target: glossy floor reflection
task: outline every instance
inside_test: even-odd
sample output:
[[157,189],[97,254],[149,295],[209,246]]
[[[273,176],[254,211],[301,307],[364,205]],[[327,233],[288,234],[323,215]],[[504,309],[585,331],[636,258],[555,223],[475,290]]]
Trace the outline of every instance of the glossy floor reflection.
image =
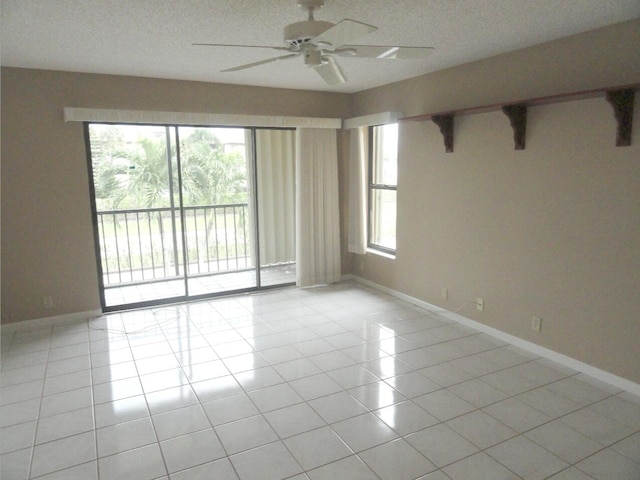
[[640,398],[367,287],[349,282],[323,288],[283,290],[110,315],[88,321],[30,326],[14,325],[2,328],[1,479],[6,480],[40,479],[91,480],[298,479],[467,480],[471,479],[638,480],[640,476]]

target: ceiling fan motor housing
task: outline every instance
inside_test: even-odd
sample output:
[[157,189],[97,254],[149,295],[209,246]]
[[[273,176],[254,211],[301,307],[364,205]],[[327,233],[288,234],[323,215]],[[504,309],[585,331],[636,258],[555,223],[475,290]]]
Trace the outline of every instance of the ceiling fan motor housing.
[[302,21],[291,24],[285,27],[284,32],[284,41],[287,46],[298,49],[309,42],[312,39],[323,33],[335,25],[331,22],[319,21]]

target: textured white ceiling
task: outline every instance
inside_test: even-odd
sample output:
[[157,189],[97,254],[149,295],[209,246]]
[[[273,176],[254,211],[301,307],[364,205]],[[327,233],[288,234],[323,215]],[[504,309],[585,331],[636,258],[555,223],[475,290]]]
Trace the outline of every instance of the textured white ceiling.
[[296,7],[295,0],[1,0],[1,59],[4,66],[139,76],[340,92],[355,92],[635,18],[640,17],[640,0],[326,0],[326,6],[316,14],[316,19],[335,22],[348,18],[379,26],[379,30],[356,43],[435,47],[435,53],[427,60],[415,62],[344,58],[338,59],[350,80],[346,85],[327,87],[316,73],[304,66],[300,57],[233,73],[219,73],[222,69],[279,55],[268,50],[192,46],[197,42],[250,44],[281,46],[284,25],[305,19],[305,13]]

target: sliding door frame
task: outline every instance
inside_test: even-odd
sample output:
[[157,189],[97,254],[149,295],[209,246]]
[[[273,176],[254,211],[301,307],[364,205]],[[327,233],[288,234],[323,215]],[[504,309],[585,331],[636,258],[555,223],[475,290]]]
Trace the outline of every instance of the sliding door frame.
[[[83,126],[89,185],[90,202],[94,242],[94,248],[98,278],[99,296],[102,311],[106,313],[173,304],[244,293],[293,286],[295,282],[263,286],[261,278],[260,245],[260,237],[258,189],[258,164],[256,140],[256,130],[295,130],[295,128],[281,127],[269,127],[198,125],[168,124],[145,124],[122,122],[114,122],[84,121]],[[184,295],[115,305],[107,305],[106,301],[104,276],[99,229],[90,134],[90,128],[93,124],[98,125],[149,126],[166,128],[167,158],[170,189],[172,220],[172,237],[177,243],[177,236],[175,221],[176,209],[180,217],[181,232],[179,244],[182,250],[182,279],[184,283]],[[236,128],[251,131],[251,151],[250,168],[247,177],[250,200],[253,207],[253,214],[251,220],[251,232],[253,239],[250,246],[253,250],[255,278],[255,286],[251,287],[193,295],[189,295],[189,285],[187,239],[186,219],[184,214],[183,185],[181,162],[179,127],[206,128]],[[169,129],[175,129],[176,156],[178,207],[175,206],[171,151]],[[178,257],[177,250],[174,254]]]

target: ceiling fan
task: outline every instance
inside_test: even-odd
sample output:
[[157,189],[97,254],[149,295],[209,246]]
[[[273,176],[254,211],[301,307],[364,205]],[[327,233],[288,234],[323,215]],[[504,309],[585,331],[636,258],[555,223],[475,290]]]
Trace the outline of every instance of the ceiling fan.
[[337,62],[334,56],[368,58],[392,60],[422,60],[428,57],[434,50],[430,47],[384,46],[376,45],[351,45],[350,42],[377,31],[377,27],[349,19],[345,19],[335,24],[330,22],[315,20],[314,12],[324,6],[325,0],[297,0],[297,5],[308,12],[308,19],[288,25],[284,28],[284,46],[277,47],[271,46],[200,43],[192,44],[199,46],[258,48],[287,52],[286,54],[222,70],[222,72],[233,72],[299,56],[303,57],[305,65],[314,69],[328,85],[346,84],[347,76]]

